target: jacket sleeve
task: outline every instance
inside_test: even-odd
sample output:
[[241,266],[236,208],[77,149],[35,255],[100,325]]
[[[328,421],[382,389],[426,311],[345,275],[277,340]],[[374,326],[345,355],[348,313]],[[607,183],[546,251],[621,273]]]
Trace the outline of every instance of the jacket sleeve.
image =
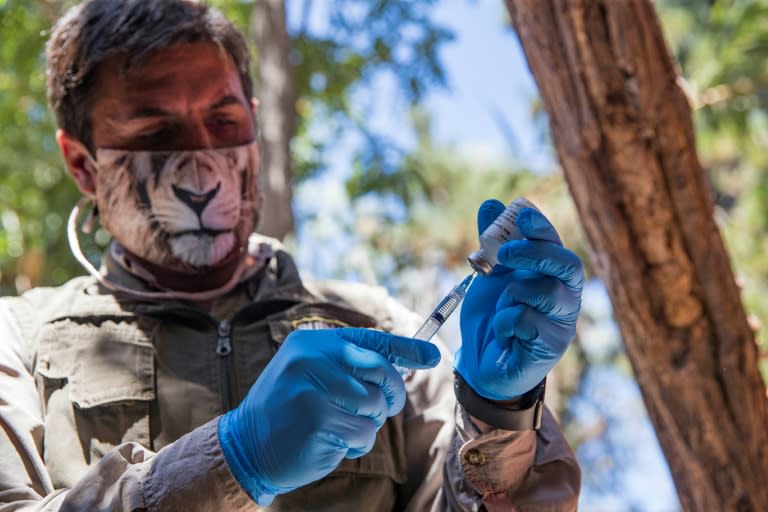
[[0,511],[113,511],[117,512],[183,510],[192,512],[209,510],[238,511],[257,510],[256,506],[242,490],[230,472],[218,443],[217,418],[198,428],[156,453],[150,451],[135,443],[126,443],[111,450],[70,489],[55,489],[47,472],[42,455],[45,432],[43,407],[32,375],[33,355],[26,346],[18,325],[4,302],[0,300]]
[[[574,454],[549,410],[545,409],[541,428],[537,431],[508,431],[491,427],[469,416],[455,400],[450,356],[441,345],[444,357],[438,367],[425,372],[416,372],[407,379],[408,399],[404,413],[406,451],[408,463],[408,482],[400,489],[399,508],[410,511],[511,511],[542,511],[555,512],[576,510],[580,488],[581,473]],[[418,326],[419,319],[392,299],[390,309],[396,334],[410,335]]]
[[452,441],[445,468],[444,497],[449,510],[476,510],[481,502],[487,511],[576,511],[578,502],[581,474],[575,456],[563,436],[558,424],[549,410],[545,409],[541,428],[537,431],[508,431],[489,427],[469,416],[461,407],[457,407],[457,434]]

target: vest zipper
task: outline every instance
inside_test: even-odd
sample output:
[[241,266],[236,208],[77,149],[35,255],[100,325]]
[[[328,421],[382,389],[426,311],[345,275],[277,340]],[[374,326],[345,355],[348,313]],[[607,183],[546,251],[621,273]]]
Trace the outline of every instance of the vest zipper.
[[217,330],[217,342],[216,353],[221,357],[226,357],[232,352],[230,335],[231,333],[231,325],[228,320],[223,320],[218,323]]
[[217,326],[217,339],[216,354],[220,357],[222,404],[225,412],[233,409],[233,377],[234,379],[232,364],[230,355],[232,351],[231,340],[231,323],[227,320],[221,320]]

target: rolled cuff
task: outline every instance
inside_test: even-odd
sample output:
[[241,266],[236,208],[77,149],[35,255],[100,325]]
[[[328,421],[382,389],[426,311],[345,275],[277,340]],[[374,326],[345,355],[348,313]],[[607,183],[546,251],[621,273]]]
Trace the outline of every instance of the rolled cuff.
[[183,510],[191,512],[217,510],[222,512],[256,511],[260,508],[241,487],[230,470],[219,442],[218,431],[218,417],[182,437],[156,454],[151,460],[151,467],[144,485],[145,498],[149,511],[174,510]]
[[565,511],[576,510],[580,488],[581,474],[574,454],[564,438],[558,424],[548,409],[545,409],[540,430],[514,431],[495,429],[483,432],[473,422],[471,418],[462,408],[457,407],[457,436],[454,440],[449,457],[453,464],[447,464],[446,471],[456,499],[465,505],[482,503],[489,510],[538,510]]

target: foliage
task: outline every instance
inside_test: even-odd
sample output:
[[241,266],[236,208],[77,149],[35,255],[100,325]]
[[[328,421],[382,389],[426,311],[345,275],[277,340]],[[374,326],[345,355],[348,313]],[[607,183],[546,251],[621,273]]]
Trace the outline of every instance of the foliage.
[[412,115],[419,144],[405,159],[397,175],[364,172],[358,167],[348,183],[350,196],[363,198],[370,194],[391,195],[401,207],[386,215],[376,214],[376,223],[362,215],[359,220],[358,232],[366,237],[371,247],[393,259],[395,272],[434,265],[436,261],[448,271],[467,271],[466,256],[477,248],[476,212],[479,205],[491,196],[507,203],[518,196],[525,196],[541,206],[546,214],[561,229],[566,244],[582,251],[585,246],[574,208],[560,173],[537,175],[528,170],[501,161],[490,162],[460,154],[450,148],[435,143],[431,131],[430,119],[425,113],[417,110]]
[[[327,29],[313,29],[310,23],[312,0],[305,0],[303,19],[293,38],[296,89],[300,91],[298,106],[299,122],[295,145],[312,148],[309,152],[294,152],[294,169],[298,179],[306,178],[326,168],[324,153],[338,143],[341,133],[356,133],[362,142],[358,147],[358,157],[368,173],[392,173],[400,165],[404,152],[388,137],[375,131],[368,122],[369,113],[379,99],[373,91],[373,84],[385,77],[391,80],[396,91],[411,105],[418,103],[429,89],[445,85],[445,77],[439,57],[439,47],[453,39],[453,33],[432,21],[429,15],[438,0],[423,0],[419,2],[394,2],[387,0],[342,0],[326,4]],[[323,136],[314,135],[312,127],[323,126]]]
[[56,2],[0,0],[0,33],[4,35],[0,51],[0,222],[0,295],[40,283],[61,282],[77,270],[75,262],[68,254],[65,233],[66,214],[75,203],[78,193],[68,179],[54,140],[54,125],[45,100],[42,52],[46,31],[60,6]]

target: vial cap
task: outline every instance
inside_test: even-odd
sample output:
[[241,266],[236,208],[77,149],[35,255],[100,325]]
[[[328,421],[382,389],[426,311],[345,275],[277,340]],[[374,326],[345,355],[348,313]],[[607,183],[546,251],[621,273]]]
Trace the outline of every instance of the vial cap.
[[474,270],[484,275],[488,274],[492,271],[492,267],[488,261],[483,257],[480,250],[472,253],[467,257],[467,261]]

